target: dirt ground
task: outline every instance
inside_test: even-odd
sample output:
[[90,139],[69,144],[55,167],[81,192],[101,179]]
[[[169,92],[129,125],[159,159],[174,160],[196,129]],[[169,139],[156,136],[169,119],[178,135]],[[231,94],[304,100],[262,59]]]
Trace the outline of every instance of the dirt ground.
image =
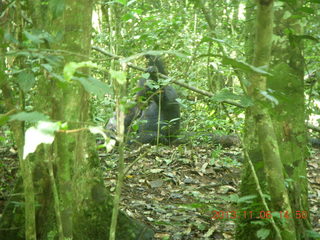
[[[130,152],[126,159],[128,165],[132,165],[126,176],[122,196],[122,208],[127,214],[152,226],[156,232],[156,239],[234,239],[235,222],[228,219],[220,220],[212,220],[213,215],[212,211],[230,211],[235,210],[242,169],[242,158],[241,149],[237,148],[225,149],[209,146],[193,147],[192,149],[183,145],[176,147],[157,147],[148,148],[147,154],[141,157],[138,152]],[[312,150],[312,156],[308,161],[309,196],[311,220],[316,232],[320,232],[320,154],[318,150]],[[102,156],[106,167],[105,174],[105,184],[113,190],[115,186],[115,178],[113,169],[115,156],[111,157]]]
[[[156,231],[155,239],[234,239],[235,222],[229,219],[223,220],[212,220],[212,211],[230,211],[235,209],[242,168],[242,160],[241,149],[237,148],[223,149],[206,145],[193,147],[182,145],[174,147],[147,147],[126,153],[126,165],[128,169],[125,179],[122,194],[121,208],[130,216],[148,224]],[[5,203],[9,198],[18,174],[18,162],[16,150],[0,147],[0,217]],[[313,148],[308,164],[309,197],[311,221],[315,231],[320,232],[320,151]],[[112,193],[115,187],[116,178],[115,174],[117,154],[106,154],[101,151],[100,156],[103,167],[106,187],[110,188]]]

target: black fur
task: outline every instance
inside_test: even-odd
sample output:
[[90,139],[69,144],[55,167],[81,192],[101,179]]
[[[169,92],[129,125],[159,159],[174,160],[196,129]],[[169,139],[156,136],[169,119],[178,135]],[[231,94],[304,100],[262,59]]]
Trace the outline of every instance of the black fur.
[[[142,89],[137,93],[136,100],[136,105],[127,111],[125,118],[125,131],[129,132],[131,125],[134,120],[138,119],[138,126],[139,126],[136,137],[133,139],[129,139],[130,143],[134,142],[156,144],[158,137],[158,127],[159,129],[159,142],[165,144],[170,144],[176,137],[179,131],[180,123],[180,107],[177,101],[178,96],[175,90],[172,86],[165,86],[159,91],[150,88],[146,85],[147,79],[141,78],[138,85]],[[158,73],[166,75],[164,64],[159,56],[150,55],[146,55],[146,59],[148,60],[148,67],[149,79],[158,83]],[[143,108],[141,103],[141,99],[148,100],[147,107]],[[111,128],[110,120],[106,128]]]

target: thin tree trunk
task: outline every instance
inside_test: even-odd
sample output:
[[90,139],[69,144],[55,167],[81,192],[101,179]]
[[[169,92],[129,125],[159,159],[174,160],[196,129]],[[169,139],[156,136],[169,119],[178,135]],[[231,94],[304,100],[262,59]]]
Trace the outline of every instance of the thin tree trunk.
[[[255,101],[255,105],[251,107],[251,110],[246,112],[252,114],[246,116],[256,127],[256,136],[258,137],[261,148],[261,152],[257,151],[258,155],[253,155],[251,150],[249,150],[250,156],[253,156],[255,165],[258,170],[257,157],[261,154],[264,164],[265,177],[260,178],[260,185],[264,186],[263,182],[266,180],[268,187],[264,187],[263,191],[268,189],[271,197],[271,207],[266,205],[266,201],[262,199],[263,204],[259,205],[264,208],[260,210],[274,212],[287,211],[292,217],[292,212],[287,191],[285,185],[282,162],[280,155],[275,131],[268,111],[265,106],[269,104],[261,93],[266,90],[266,86],[267,82],[266,77],[258,74],[251,75],[251,84],[248,89],[248,93]],[[256,33],[256,37],[253,64],[258,67],[269,65],[270,59],[271,47],[273,31],[273,0],[265,1],[259,0],[258,4]],[[271,225],[274,231],[273,233],[269,234],[268,239],[296,239],[296,237],[293,219],[285,219],[288,221],[276,221],[271,217]],[[241,226],[238,230],[237,239],[249,239],[242,234],[245,232],[249,233],[250,239],[256,239],[257,234],[254,234],[255,228],[245,226]],[[243,232],[240,228],[250,228],[245,230]],[[259,177],[262,173],[259,169]],[[251,149],[249,145],[247,149]],[[243,176],[249,176],[247,174]]]

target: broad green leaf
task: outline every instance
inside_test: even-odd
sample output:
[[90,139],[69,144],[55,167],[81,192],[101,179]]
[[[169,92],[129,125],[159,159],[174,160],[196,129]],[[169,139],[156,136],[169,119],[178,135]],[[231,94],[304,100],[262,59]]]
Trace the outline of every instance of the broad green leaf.
[[48,64],[41,64],[41,66],[49,72],[52,72],[53,69],[52,65]]
[[124,85],[126,82],[126,73],[122,71],[120,71],[110,70],[111,78],[117,79],[115,80],[119,83],[117,84]]
[[279,103],[279,102],[275,97],[271,95],[266,91],[260,91],[261,94],[267,99],[271,102],[275,104],[276,105],[280,104]]
[[123,15],[122,18],[123,21],[127,21],[131,19],[134,19],[135,18],[133,14],[131,13],[127,13]]
[[15,114],[11,116],[10,117],[10,121],[15,121],[13,120],[21,121],[36,122],[40,121],[44,121],[49,120],[49,116],[43,114],[35,111],[36,112],[22,112]]
[[304,39],[313,41],[318,43],[319,41],[319,39],[310,35],[300,35],[295,37],[299,39]]
[[[139,8],[135,9],[132,9],[132,12],[138,14],[139,15],[143,14],[144,10]],[[133,1],[132,1],[128,3],[128,7],[131,3],[131,2],[135,2]]]
[[265,222],[261,220],[259,220],[251,222],[252,225],[261,226],[266,226],[266,223]]
[[288,11],[285,11],[284,16],[283,14],[283,19],[287,19],[291,17],[292,15],[292,13]]
[[103,145],[106,147],[106,151],[109,152],[114,148],[116,144],[116,140],[112,139],[106,135],[105,131],[102,127],[90,126],[89,127],[89,131],[93,134],[100,134],[104,139],[105,144]]
[[235,68],[241,69],[247,72],[253,72],[258,73],[263,75],[272,76],[271,73],[267,72],[262,66],[260,67],[256,67],[245,62],[234,59],[227,57],[223,57],[222,59],[222,63],[225,65],[230,65],[234,67]]
[[227,100],[238,100],[240,96],[235,94],[232,92],[228,90],[224,89],[222,90],[218,93],[214,95],[213,100],[221,102]]
[[74,75],[74,74],[78,68],[86,67],[93,68],[99,68],[98,65],[90,61],[86,61],[88,62],[80,62],[78,63],[74,62],[70,62],[66,64],[63,71],[65,80],[69,82]]
[[299,9],[297,10],[299,10],[306,13],[310,14],[314,14],[315,12],[313,8],[307,7],[303,7]]
[[107,85],[107,84],[100,81],[92,77],[88,77],[90,78],[75,78],[75,80],[79,81],[83,86],[87,92],[94,94],[101,98],[107,93],[110,93],[111,91],[110,86]]
[[256,235],[257,235],[258,238],[264,240],[262,239],[266,239],[270,234],[270,229],[263,228],[259,230],[258,230]]
[[4,38],[5,40],[14,44],[17,44],[18,46],[19,42],[16,38],[15,38],[13,34],[10,34],[7,30],[4,35]]
[[220,43],[224,43],[225,44],[226,43],[225,40],[221,39],[214,38],[206,36],[202,38],[201,42],[212,42],[212,41]]
[[70,62],[66,64],[63,71],[63,74],[66,81],[70,81],[78,67],[78,64],[75,62]]
[[226,100],[236,101],[240,101],[240,104],[244,107],[252,106],[253,104],[252,99],[245,95],[241,95],[235,94],[227,89],[224,89],[219,92],[220,93],[215,94],[212,98],[212,100],[219,102],[228,101]]
[[28,71],[24,71],[20,72],[17,78],[17,82],[22,91],[26,93],[27,92],[34,86],[35,82],[35,77],[33,73]]
[[58,123],[41,121],[34,127],[32,127],[28,128],[25,134],[25,143],[23,153],[23,159],[27,159],[25,158],[31,153],[35,152],[38,146],[43,143],[46,144],[51,144],[54,140],[54,132],[58,130],[59,130],[59,125]]
[[140,76],[143,78],[148,79],[150,75],[149,73],[144,73]]
[[23,33],[27,39],[34,43],[35,44],[40,44],[44,43],[44,42],[43,38],[39,35],[32,34],[26,31],[23,32]]
[[49,8],[52,14],[54,20],[55,19],[59,17],[63,14],[65,7],[65,0],[52,0],[50,1],[49,2]]
[[126,6],[127,2],[126,0],[115,0],[113,1],[121,4],[125,6]]
[[309,238],[310,237],[312,239],[320,239],[320,233],[318,233],[312,230],[308,230],[306,231]]
[[253,202],[251,201],[257,198],[257,196],[255,195],[249,195],[241,197],[240,197],[238,201],[238,203],[242,203]]
[[0,126],[2,126],[6,124],[9,120],[9,116],[0,114]]
[[271,214],[273,218],[277,218],[280,219],[281,217],[281,216],[280,212],[274,211],[276,212],[272,212]]

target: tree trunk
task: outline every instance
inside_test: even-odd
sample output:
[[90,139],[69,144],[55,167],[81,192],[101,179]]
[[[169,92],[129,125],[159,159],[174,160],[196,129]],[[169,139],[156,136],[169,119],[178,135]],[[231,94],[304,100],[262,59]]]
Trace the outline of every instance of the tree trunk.
[[[302,211],[309,213],[306,164],[307,152],[307,131],[305,123],[306,117],[306,113],[304,95],[304,58],[302,54],[303,50],[303,43],[299,36],[303,35],[303,24],[299,18],[291,17],[284,17],[289,13],[293,15],[300,14],[299,11],[305,1],[299,0],[289,6],[285,3],[275,11],[275,22],[276,27],[274,32],[279,40],[275,42],[273,49],[273,69],[274,75],[268,79],[268,88],[272,89],[276,98],[280,102],[272,110],[272,120],[277,133],[277,137],[282,161],[286,174],[286,178],[290,179],[288,188],[291,207],[293,212],[293,218],[295,222],[296,234],[296,239],[309,239],[306,231],[311,230],[309,214],[307,218],[300,218],[299,215]],[[290,32],[285,35],[284,32]]]
[[[266,226],[262,227],[257,224],[248,224],[254,221],[262,221],[254,219],[240,219],[237,229],[237,239],[258,239],[258,235],[264,233],[267,239],[296,239],[296,235],[293,217],[295,216],[291,209],[288,193],[284,181],[283,166],[276,136],[278,135],[273,126],[269,112],[266,106],[270,105],[261,93],[266,91],[267,80],[265,76],[256,73],[251,76],[251,84],[248,88],[248,93],[255,101],[254,106],[250,107],[246,114],[246,142],[245,155],[248,161],[245,173],[242,180],[241,191],[241,196],[256,195],[255,190],[259,193],[259,200],[254,209],[248,209],[248,206],[253,207],[253,203],[248,205],[242,204],[240,206],[242,210],[253,211],[256,215],[255,210],[266,212],[264,211],[278,212],[280,219],[276,219],[274,215],[268,222],[271,229],[269,231]],[[273,11],[272,10],[273,1],[264,1],[260,0],[258,3],[255,50],[253,64],[258,67],[269,65],[271,48]],[[267,202],[263,194],[269,193],[271,198],[271,202]],[[284,217],[282,211],[287,213],[292,217],[282,221]],[[259,140],[259,147],[254,142],[255,138]],[[251,123],[251,134],[248,123]],[[257,172],[255,176],[255,168]]]
[[[98,239],[107,239],[109,234],[109,228],[111,220],[112,201],[103,184],[99,161],[95,149],[95,140],[85,129],[89,121],[89,96],[80,83],[72,79],[68,81],[60,81],[53,77],[53,74],[45,72],[34,88],[33,101],[35,110],[48,115],[54,121],[68,122],[68,129],[75,130],[71,133],[61,131],[56,134],[54,143],[50,146],[40,146],[29,158],[33,168],[33,185],[36,193],[35,198],[38,205],[36,209],[36,221],[37,239],[57,238],[61,239],[70,238],[79,240]],[[88,60],[90,52],[92,1],[82,0],[66,0],[64,10],[54,3],[51,8],[39,3],[43,1],[32,0],[28,6],[31,14],[35,14],[32,18],[38,25],[33,27],[52,33],[56,37],[49,47],[56,50],[65,50],[63,62],[52,55],[54,73],[61,74],[63,65],[71,61],[79,62]],[[0,222],[0,239],[12,239],[19,240],[25,239],[25,212],[22,204],[14,204],[23,202],[23,194],[17,194],[8,202]],[[152,239],[153,232],[145,226],[129,218],[121,212],[118,218],[117,239]],[[16,185],[15,193],[23,193],[22,182],[20,179]],[[88,71],[82,71],[78,77],[87,76]],[[15,134],[15,138],[21,140],[19,134]]]

